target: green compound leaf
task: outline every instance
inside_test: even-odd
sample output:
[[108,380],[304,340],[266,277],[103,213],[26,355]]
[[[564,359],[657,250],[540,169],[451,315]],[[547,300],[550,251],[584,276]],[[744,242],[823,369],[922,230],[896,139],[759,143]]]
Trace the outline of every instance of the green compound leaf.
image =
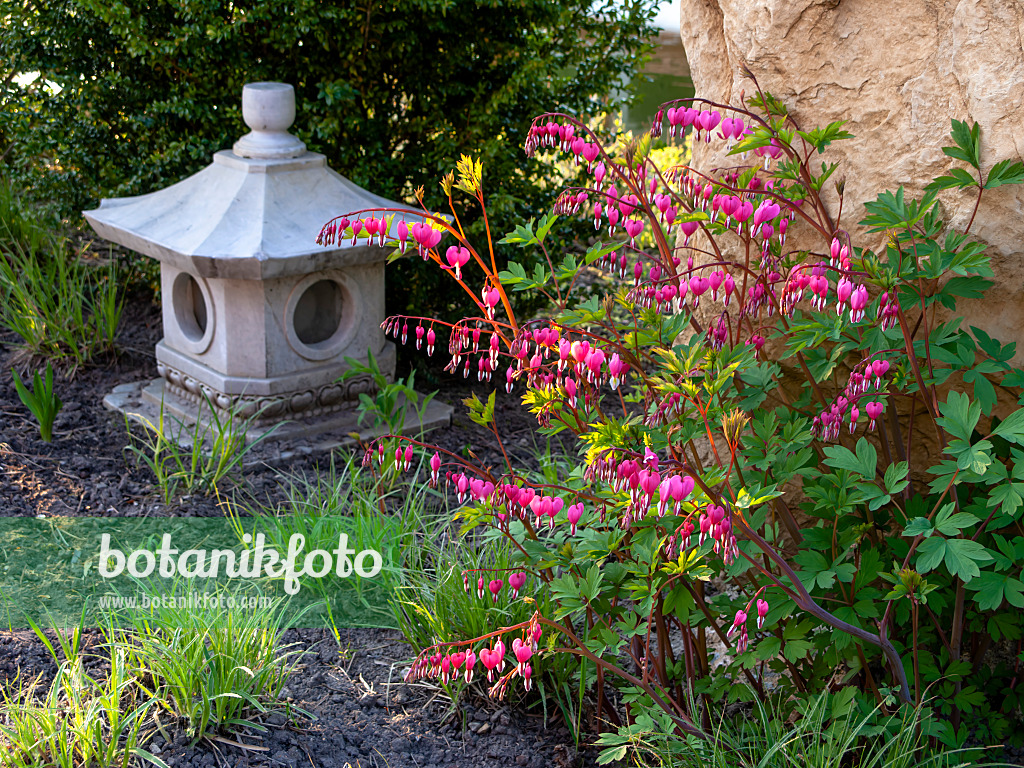
[[983,440],[978,443],[967,447],[958,453],[957,460],[957,465],[960,470],[969,470],[978,475],[982,475],[986,469],[992,462],[991,450],[993,444],[987,440]]
[[1015,411],[1009,416],[998,424],[992,432],[992,436],[1000,436],[1019,445],[1024,445],[1024,409],[1020,409]]
[[978,181],[965,170],[960,168],[954,168],[950,170],[948,175],[944,175],[937,177],[924,188],[928,191],[935,191],[952,188],[964,188],[978,185]]
[[968,539],[950,539],[945,541],[945,548],[943,560],[951,574],[960,578],[966,583],[980,575],[979,564],[984,564],[994,560],[985,547],[979,543]]
[[1024,500],[1024,483],[1005,482],[996,486],[991,492],[989,496],[988,506],[993,506],[1000,505],[1002,513],[1006,515],[1013,515],[1020,507]]
[[938,537],[926,539],[920,546],[917,551],[918,555],[916,566],[916,570],[921,574],[927,573],[935,569],[943,560],[946,549],[946,540]]
[[901,461],[893,464],[888,467],[884,474],[884,485],[887,493],[894,495],[902,492],[908,484],[907,476],[909,469],[909,464],[905,461]]
[[835,445],[826,446],[824,450],[827,457],[825,461],[825,465],[838,469],[843,469],[858,473],[862,477],[869,479],[874,477],[877,461],[877,451],[865,438],[861,438],[856,445],[856,454],[843,446]]
[[953,391],[949,395],[946,403],[940,403],[939,407],[942,417],[937,420],[940,426],[953,436],[969,442],[972,433],[981,415],[981,404],[970,400],[966,394]]
[[926,538],[931,536],[935,529],[931,522],[927,518],[921,517],[917,517],[910,521],[904,530],[903,535],[907,537],[915,537],[920,535]]
[[1008,575],[990,572],[982,572],[979,577],[971,581],[968,588],[977,593],[974,599],[980,610],[997,610],[1002,604],[1004,599],[1013,606],[1019,608],[1024,608],[1024,583]]
[[996,164],[990,171],[984,189],[990,189],[1007,184],[1017,184],[1024,183],[1024,163],[1007,159]]
[[951,502],[943,506],[935,520],[935,530],[944,535],[950,537],[958,535],[962,529],[972,526],[978,522],[978,518],[971,514],[962,512],[953,514],[955,504]]
[[952,124],[951,136],[957,147],[944,147],[942,151],[948,156],[961,160],[976,168],[980,168],[980,125],[976,123],[969,127],[966,122],[953,119]]

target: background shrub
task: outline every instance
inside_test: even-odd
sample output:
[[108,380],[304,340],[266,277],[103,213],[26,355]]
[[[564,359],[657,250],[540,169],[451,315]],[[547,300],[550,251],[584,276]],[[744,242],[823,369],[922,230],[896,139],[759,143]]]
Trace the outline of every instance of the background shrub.
[[[6,32],[0,42],[0,104],[0,169],[45,201],[56,201],[65,215],[94,205],[100,197],[143,193],[170,184],[208,164],[212,153],[228,147],[245,131],[240,112],[240,91],[246,81],[279,80],[295,85],[298,117],[295,131],[311,150],[324,153],[333,167],[361,185],[396,199],[408,198],[416,185],[427,185],[426,204],[436,207],[444,202],[434,181],[461,152],[473,151],[488,167],[489,213],[501,232],[547,197],[543,165],[523,158],[520,149],[532,116],[546,108],[582,115],[617,105],[616,98],[597,99],[632,79],[650,48],[654,0],[618,2],[583,0],[393,0],[387,3],[323,3],[318,0],[189,0],[170,4],[137,0],[60,0],[39,4],[0,0]],[[408,262],[392,280],[391,303],[396,310],[412,305],[446,313],[459,297],[436,273]],[[40,72],[32,83],[19,84],[16,74]]]

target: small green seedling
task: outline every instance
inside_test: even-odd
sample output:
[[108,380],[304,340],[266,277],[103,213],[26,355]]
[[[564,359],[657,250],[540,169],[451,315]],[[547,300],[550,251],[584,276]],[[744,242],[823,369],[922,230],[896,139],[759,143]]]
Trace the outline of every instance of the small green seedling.
[[12,369],[12,373],[16,390],[22,403],[32,412],[39,424],[41,438],[44,442],[51,443],[54,420],[64,405],[61,399],[55,394],[53,386],[53,371],[51,363],[47,363],[44,381],[38,371],[33,374],[33,390],[30,392],[21,379],[16,370]]

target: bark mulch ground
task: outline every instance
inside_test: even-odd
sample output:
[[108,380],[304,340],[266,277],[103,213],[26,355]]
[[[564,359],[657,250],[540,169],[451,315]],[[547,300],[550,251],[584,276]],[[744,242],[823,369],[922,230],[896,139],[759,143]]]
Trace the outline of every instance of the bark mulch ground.
[[[401,677],[413,653],[393,629],[342,630],[340,646],[328,631],[290,629],[283,639],[307,651],[287,690],[295,705],[315,716],[290,725],[280,716],[270,716],[268,733],[234,736],[249,749],[206,739],[191,749],[182,733],[167,743],[159,735],[151,745],[172,768],[212,766],[309,766],[320,768],[351,766],[388,766],[392,768],[475,768],[521,766],[566,768],[594,764],[595,750],[579,755],[566,729],[555,719],[546,722],[539,706],[494,702],[475,689],[453,709],[442,691],[424,683],[405,685]],[[0,516],[208,516],[221,514],[215,499],[196,496],[164,504],[149,472],[128,451],[129,431],[122,417],[103,408],[102,397],[117,385],[156,377],[153,347],[161,335],[160,310],[148,297],[133,296],[126,308],[117,356],[79,371],[70,380],[57,376],[56,389],[65,406],[56,420],[53,443],[42,443],[34,420],[18,399],[9,370],[20,361],[16,338],[0,328]],[[460,401],[474,390],[486,397],[492,388],[445,377],[438,398],[457,406],[452,427],[432,433],[430,439],[457,453],[470,448],[483,463],[502,464],[501,452],[491,432],[470,422]],[[51,680],[56,667],[41,642],[29,631],[0,631],[0,681]],[[514,395],[508,397],[499,386],[497,417],[509,452],[528,465],[537,465],[535,423]],[[302,456],[286,468],[258,464],[245,470],[241,485],[246,494],[272,504],[285,498],[281,472],[308,473],[329,462],[330,456]],[[85,646],[97,649],[96,664],[102,665],[102,637],[91,631]]]

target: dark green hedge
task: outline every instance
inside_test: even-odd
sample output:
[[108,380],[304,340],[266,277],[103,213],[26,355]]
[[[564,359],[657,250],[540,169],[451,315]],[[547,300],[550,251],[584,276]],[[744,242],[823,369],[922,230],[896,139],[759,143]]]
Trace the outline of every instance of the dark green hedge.
[[[610,104],[605,95],[634,76],[648,51],[655,0],[593,3],[589,0],[396,0],[386,3],[305,0],[0,0],[2,109],[0,137],[4,173],[40,200],[53,202],[64,215],[95,205],[99,197],[143,193],[176,181],[208,164],[212,152],[227,147],[246,130],[240,116],[240,92],[245,82],[276,79],[296,86],[298,115],[295,131],[310,149],[326,154],[332,167],[374,191],[400,200],[424,184],[429,202],[440,204],[437,181],[463,151],[482,157],[497,231],[549,205],[551,192],[544,189],[544,169],[522,157],[522,139],[534,114],[553,109],[585,114]],[[407,295],[390,297],[397,308],[419,302],[438,311],[438,283],[420,270],[415,281],[401,280]],[[13,75],[40,71],[41,77],[27,87],[18,86]],[[60,86],[58,94],[43,85],[44,80]]]

